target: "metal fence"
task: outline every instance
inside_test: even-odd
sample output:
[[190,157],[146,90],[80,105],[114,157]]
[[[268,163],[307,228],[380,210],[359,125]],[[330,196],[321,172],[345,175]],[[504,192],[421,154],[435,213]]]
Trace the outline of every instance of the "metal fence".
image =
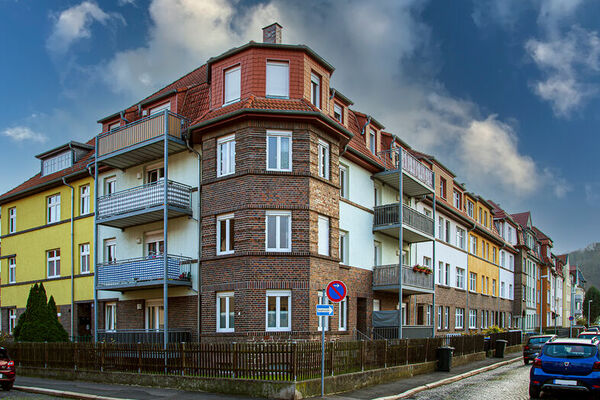
[[[411,286],[428,290],[433,290],[434,287],[433,274],[429,274],[422,272],[417,272],[411,267],[404,265],[402,268],[402,274],[403,285]],[[373,287],[382,286],[389,286],[398,285],[398,276],[400,268],[398,264],[375,266],[373,269]]]
[[[416,230],[428,235],[433,236],[434,232],[434,223],[433,219],[418,211],[404,204],[403,205],[403,223]],[[377,226],[396,225],[399,223],[398,210],[398,204],[388,204],[386,205],[376,206],[374,209],[374,225]]]
[[[110,263],[104,263],[98,264],[97,269],[98,280],[97,283],[99,289],[104,289],[114,287],[123,287],[142,286],[150,281],[162,281],[164,278],[164,257],[160,253],[159,255],[130,259],[120,260]],[[191,282],[191,258],[175,255],[168,255],[167,279],[170,281],[187,282]]]
[[389,161],[394,169],[398,169],[398,157],[400,152],[402,152],[402,165],[403,171],[407,173],[433,190],[433,171],[408,152],[401,148],[393,148],[393,149],[382,151],[378,153],[379,156]]

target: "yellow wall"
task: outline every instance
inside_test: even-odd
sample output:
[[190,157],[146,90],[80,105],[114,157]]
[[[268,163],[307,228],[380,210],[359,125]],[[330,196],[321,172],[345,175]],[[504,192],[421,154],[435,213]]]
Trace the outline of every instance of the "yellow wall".
[[[43,282],[48,296],[53,295],[58,305],[71,304],[71,245],[70,236],[71,188],[61,185],[3,205],[1,222],[3,235],[8,235],[8,210],[15,206],[17,210],[17,234],[2,238],[2,255],[16,255],[16,285],[3,286],[9,283],[8,259],[0,259],[0,276],[2,285],[1,300],[2,307],[16,306],[20,308],[25,307],[30,287],[36,282]],[[75,238],[75,251],[74,276],[80,275],[79,244],[90,243],[90,269],[93,273],[93,215],[89,215],[76,220],[74,224]],[[46,198],[59,192],[61,196],[61,223],[46,227]],[[89,274],[75,278],[75,301],[93,299],[93,276]],[[60,278],[47,279],[46,250],[60,249]],[[90,184],[90,211],[93,212],[93,180],[90,176],[70,183],[75,189],[75,201],[74,216],[79,218],[80,186]],[[29,229],[35,229],[29,232],[22,232]]]

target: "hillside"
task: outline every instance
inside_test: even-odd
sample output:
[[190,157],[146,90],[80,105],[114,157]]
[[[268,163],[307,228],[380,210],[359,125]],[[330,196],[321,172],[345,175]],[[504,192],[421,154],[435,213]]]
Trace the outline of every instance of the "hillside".
[[581,267],[581,269],[586,279],[586,289],[592,286],[600,287],[600,243],[593,243],[582,249],[570,253],[570,262],[576,264]]

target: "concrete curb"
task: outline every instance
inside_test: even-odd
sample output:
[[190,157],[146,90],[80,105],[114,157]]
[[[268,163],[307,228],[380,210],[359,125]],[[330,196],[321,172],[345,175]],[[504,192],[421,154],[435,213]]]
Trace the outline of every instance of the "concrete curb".
[[518,357],[513,359],[497,363],[458,375],[428,384],[416,387],[399,394],[372,399],[373,400],[395,400],[410,397],[420,392],[456,382],[481,373],[496,369],[503,366],[523,360],[523,357]]
[[91,400],[133,400],[131,399],[127,399],[94,395],[74,392],[57,390],[34,387],[20,386],[13,386],[14,390],[38,394],[53,396],[64,398],[76,399]]

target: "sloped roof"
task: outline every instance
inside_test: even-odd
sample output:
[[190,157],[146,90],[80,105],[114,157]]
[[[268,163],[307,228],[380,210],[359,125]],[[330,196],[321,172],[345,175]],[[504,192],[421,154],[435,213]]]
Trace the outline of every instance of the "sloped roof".
[[512,218],[519,224],[523,226],[527,226],[528,222],[529,219],[530,221],[531,214],[528,210],[527,212],[518,213],[514,214],[511,214]]

